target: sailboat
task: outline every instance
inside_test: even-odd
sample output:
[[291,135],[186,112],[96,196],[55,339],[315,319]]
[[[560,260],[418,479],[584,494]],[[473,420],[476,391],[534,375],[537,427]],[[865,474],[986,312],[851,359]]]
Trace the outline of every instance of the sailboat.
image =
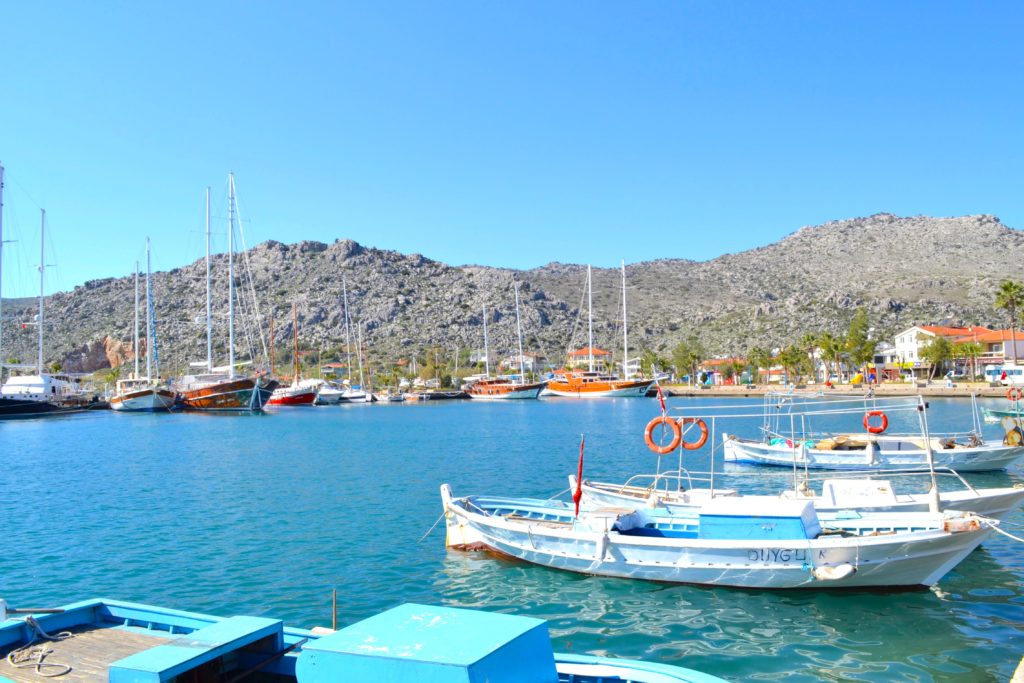
[[111,408],[118,411],[133,412],[146,412],[170,410],[175,404],[176,394],[160,384],[158,380],[153,379],[154,363],[156,367],[156,376],[159,377],[159,366],[156,351],[155,319],[152,292],[150,249],[150,242],[147,237],[146,244],[147,270],[146,275],[146,376],[140,378],[139,357],[138,349],[140,344],[139,327],[139,281],[138,264],[136,264],[135,281],[134,372],[132,378],[117,380],[115,395],[110,398]]
[[349,311],[347,292],[347,282],[343,273],[343,300],[345,321],[348,376],[343,382],[344,387],[338,399],[339,403],[368,403],[374,400],[373,395],[365,389],[362,354],[362,329],[359,330],[356,352],[359,377],[359,384],[354,386],[351,382],[351,368],[352,364],[351,345],[351,317]]
[[210,196],[208,187],[206,195],[206,261],[207,283],[206,321],[207,331],[207,359],[205,365],[206,373],[184,376],[177,385],[182,404],[188,409],[218,412],[232,412],[261,411],[278,383],[264,374],[238,375],[235,357],[234,312],[234,220],[236,204],[234,176],[229,174],[228,231],[228,365],[224,367],[214,367],[212,361],[212,334],[210,256]]
[[518,283],[515,283],[516,316],[520,373],[517,378],[502,377],[494,378],[490,377],[489,366],[489,350],[488,345],[486,304],[483,309],[484,342],[485,348],[485,377],[476,381],[468,388],[467,393],[471,399],[482,400],[535,399],[539,397],[541,391],[544,387],[544,383],[526,383],[525,378],[525,366],[522,345],[522,339],[519,309]]
[[271,394],[268,404],[277,406],[284,405],[292,406],[297,405],[312,405],[317,397],[317,388],[322,380],[301,380],[299,373],[299,363],[297,333],[297,307],[293,302],[293,342],[294,348],[293,352],[294,368],[292,383],[286,387],[279,387]]
[[[83,396],[78,386],[66,375],[43,373],[44,311],[45,231],[46,213],[44,208],[41,212],[38,313],[35,321],[38,331],[38,352],[34,375],[10,375],[0,389],[0,419],[46,416],[76,412],[101,405],[94,399]],[[0,250],[2,250],[3,179],[4,169],[0,165]],[[8,369],[27,369],[33,366],[21,366],[7,365]]]
[[623,380],[613,375],[596,371],[594,365],[593,321],[592,314],[592,275],[591,266],[587,266],[587,280],[589,347],[585,349],[589,368],[585,371],[563,370],[556,373],[554,379],[549,381],[543,393],[558,396],[583,398],[606,397],[644,397],[655,382],[650,379],[631,379],[629,374],[628,353],[628,336],[626,308],[625,270],[623,261],[621,268],[622,280],[623,314],[623,339],[624,343],[623,364]]

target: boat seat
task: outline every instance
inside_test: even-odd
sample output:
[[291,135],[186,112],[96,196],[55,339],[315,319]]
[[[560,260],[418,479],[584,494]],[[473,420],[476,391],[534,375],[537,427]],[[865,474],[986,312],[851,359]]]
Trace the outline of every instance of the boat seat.
[[236,616],[211,624],[172,641],[134,654],[110,664],[108,683],[156,683],[170,680],[230,653],[242,650],[271,654],[279,652],[283,649],[283,621],[257,617]]

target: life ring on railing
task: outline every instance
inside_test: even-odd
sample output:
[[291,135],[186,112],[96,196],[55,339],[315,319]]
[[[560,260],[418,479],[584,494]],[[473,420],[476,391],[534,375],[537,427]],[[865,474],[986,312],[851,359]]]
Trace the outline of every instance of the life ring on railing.
[[1006,395],[1007,399],[1012,402],[1020,401],[1024,393],[1020,388],[1012,387],[1007,390]]
[[[866,412],[863,422],[865,428],[869,433],[876,434],[882,434],[888,427],[888,419],[884,412],[877,410]],[[875,417],[880,418],[880,423],[876,425],[871,423],[871,418]]]
[[[649,449],[660,456],[671,452],[678,447],[682,439],[682,435],[680,424],[674,419],[665,415],[662,415],[651,420],[646,426],[644,433],[644,440]],[[658,445],[653,438],[653,431],[659,425],[665,425],[672,431],[672,438],[670,443],[666,445]]]
[[681,439],[682,447],[687,450],[698,450],[707,442],[708,436],[708,427],[703,419],[691,417],[687,417],[680,420],[680,425],[695,424],[701,429],[701,437],[696,442],[688,442]]

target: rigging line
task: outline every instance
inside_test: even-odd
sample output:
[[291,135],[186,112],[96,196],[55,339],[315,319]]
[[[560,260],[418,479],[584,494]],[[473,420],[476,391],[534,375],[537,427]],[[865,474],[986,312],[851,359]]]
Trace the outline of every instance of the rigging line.
[[258,337],[263,353],[263,359],[266,363],[269,358],[269,351],[265,337],[263,333],[262,318],[260,314],[258,302],[249,257],[249,251],[246,244],[245,237],[244,225],[241,213],[239,201],[236,190],[235,197],[235,209],[238,220],[240,239],[244,250],[243,255],[246,267],[245,271],[253,300],[254,317]]

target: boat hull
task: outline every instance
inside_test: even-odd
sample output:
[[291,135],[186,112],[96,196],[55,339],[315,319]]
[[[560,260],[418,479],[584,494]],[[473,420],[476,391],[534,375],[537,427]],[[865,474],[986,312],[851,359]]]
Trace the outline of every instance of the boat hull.
[[524,384],[502,383],[480,383],[471,387],[467,392],[470,399],[479,400],[509,400],[538,399],[544,387],[544,383]]
[[[724,461],[731,462],[775,466],[830,470],[929,470],[927,453],[924,449],[892,450],[884,447],[845,451],[839,450],[822,450],[783,443],[773,444],[745,440],[724,433]],[[982,445],[933,450],[934,466],[962,472],[1002,470],[1024,455],[1024,446]]]
[[167,411],[173,408],[177,397],[175,393],[167,390],[157,389],[144,389],[112,397],[109,402],[112,409],[121,412],[148,412]]
[[276,384],[272,381],[266,382],[252,378],[234,378],[208,384],[181,392],[181,401],[187,409],[212,412],[243,412],[263,409],[270,397]]
[[653,380],[630,381],[622,380],[599,381],[586,383],[553,380],[544,388],[543,395],[578,398],[637,397],[646,397],[647,393],[654,384]]
[[274,406],[289,406],[312,405],[317,397],[317,393],[314,389],[301,388],[297,390],[288,386],[287,388],[279,388],[274,391],[267,402],[267,405]]
[[10,398],[0,398],[0,419],[18,419],[60,415],[83,411],[90,408],[86,406],[74,405],[68,405],[56,402],[41,400]]

